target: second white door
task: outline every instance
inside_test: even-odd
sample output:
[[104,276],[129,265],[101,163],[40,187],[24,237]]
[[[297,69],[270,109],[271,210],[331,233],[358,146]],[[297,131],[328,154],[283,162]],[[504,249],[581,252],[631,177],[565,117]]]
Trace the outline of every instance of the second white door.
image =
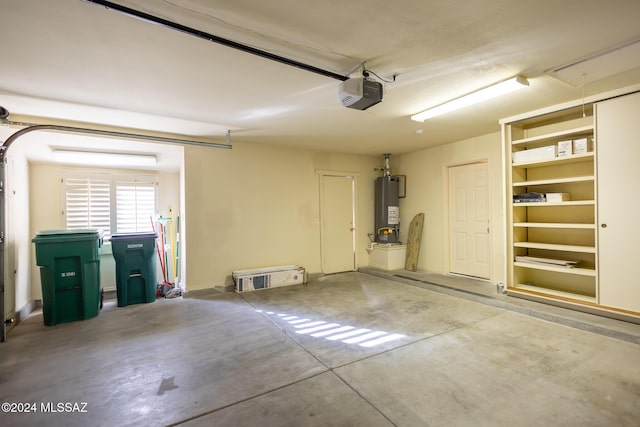
[[321,241],[322,271],[327,274],[355,270],[355,207],[354,203],[355,187],[354,177],[347,176],[322,175],[321,180]]
[[488,179],[488,165],[485,161],[461,166],[450,167],[448,171],[449,185],[450,272],[465,275],[488,279],[490,275],[490,237]]

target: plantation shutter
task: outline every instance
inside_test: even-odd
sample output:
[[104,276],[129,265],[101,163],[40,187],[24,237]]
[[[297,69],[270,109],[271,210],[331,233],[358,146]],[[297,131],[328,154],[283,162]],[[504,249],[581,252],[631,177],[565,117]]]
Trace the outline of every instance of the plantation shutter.
[[81,178],[66,177],[65,180],[65,205],[66,229],[75,229],[98,228],[102,230],[106,239],[111,236],[110,214],[110,181],[109,177],[93,176]]
[[156,186],[154,180],[117,180],[116,185],[116,228],[119,233],[138,232],[153,231],[151,220],[155,215]]

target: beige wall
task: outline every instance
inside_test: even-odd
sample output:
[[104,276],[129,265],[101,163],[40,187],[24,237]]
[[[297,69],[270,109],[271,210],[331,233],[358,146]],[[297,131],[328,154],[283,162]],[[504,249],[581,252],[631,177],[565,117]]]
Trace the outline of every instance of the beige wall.
[[[171,204],[175,215],[182,214],[182,239],[185,257],[185,283],[187,291],[232,284],[231,275],[233,270],[291,264],[302,265],[310,273],[321,273],[319,170],[353,173],[356,177],[357,266],[368,266],[368,233],[373,231],[373,190],[375,178],[380,174],[373,170],[382,166],[382,157],[324,153],[235,142],[232,150],[188,146],[184,148],[184,168],[181,174],[160,175],[161,192],[159,199],[160,214],[166,215]],[[493,252],[492,281],[502,280],[502,261],[503,257],[501,147],[499,133],[391,158],[393,173],[407,175],[407,198],[401,200],[402,238],[406,238],[409,221],[417,212],[425,212],[426,218],[419,268],[423,270],[446,273],[447,259],[443,249],[447,244],[443,205],[446,201],[445,167],[480,160],[489,160],[492,192]],[[58,166],[35,164],[30,166],[22,194],[28,195],[28,210],[29,226],[21,240],[29,253],[28,262],[18,261],[28,269],[16,289],[16,309],[40,296],[39,270],[35,265],[31,238],[39,230],[62,227],[60,181],[62,168]],[[101,259],[102,283],[106,288],[114,286],[113,260],[110,252]],[[181,180],[184,180],[184,193],[180,194]]]
[[504,280],[504,232],[503,183],[501,141],[500,132],[474,138],[391,158],[393,173],[407,175],[407,196],[400,201],[401,223],[401,239],[406,240],[409,223],[417,213],[425,212],[425,220],[418,269],[443,274],[449,273],[447,210],[448,199],[447,194],[447,167],[487,160],[489,167],[491,214],[491,282],[499,282]]
[[[168,207],[172,206],[174,216],[182,214],[182,244],[184,248],[187,290],[202,289],[231,283],[230,275],[234,269],[239,269],[287,264],[299,264],[312,273],[321,272],[319,220],[319,177],[316,170],[352,171],[357,177],[357,265],[368,265],[367,234],[373,227],[373,184],[376,174],[372,168],[381,166],[378,157],[331,154],[246,144],[235,144],[232,150],[191,147],[185,147],[185,167],[181,174],[159,174],[159,207],[161,216],[168,215]],[[45,164],[27,164],[16,150],[13,155],[23,159],[22,179],[11,179],[25,199],[23,204],[11,203],[10,209],[15,217],[23,218],[25,224],[15,244],[25,249],[7,262],[8,269],[18,264],[25,267],[17,283],[7,281],[9,293],[15,288],[15,305],[7,308],[7,313],[21,309],[30,302],[41,298],[39,269],[35,264],[35,252],[31,239],[39,230],[63,228],[62,201],[60,183],[63,167]],[[115,265],[112,254],[106,249],[101,259],[101,285],[106,289],[115,289]],[[186,191],[180,195],[183,178]]]
[[372,168],[380,166],[381,160],[376,157],[333,154],[247,144],[235,143],[232,150],[222,150],[185,146],[185,166],[187,289],[192,290],[231,284],[231,275],[234,270],[294,264],[305,267],[309,273],[321,272],[319,200],[319,177],[316,170],[357,172],[357,261],[359,265],[368,265],[368,257],[365,249],[368,241],[367,233],[373,230],[373,185],[376,174]]

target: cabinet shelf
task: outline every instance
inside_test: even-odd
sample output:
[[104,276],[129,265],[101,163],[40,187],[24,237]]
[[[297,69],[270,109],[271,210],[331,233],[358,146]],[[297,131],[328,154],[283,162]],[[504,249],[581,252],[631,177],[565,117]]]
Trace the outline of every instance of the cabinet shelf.
[[528,144],[549,142],[550,141],[554,141],[559,139],[581,135],[592,135],[594,130],[594,125],[588,125],[546,134],[532,137],[514,140],[512,142],[512,146],[524,146]]
[[537,242],[514,242],[513,245],[514,247],[531,249],[540,249],[560,251],[570,252],[591,253],[596,253],[596,248],[592,246],[564,245],[566,244],[539,243]]
[[513,224],[514,227],[535,228],[546,228],[569,229],[594,229],[596,228],[595,224],[577,223],[545,223],[523,222],[518,222]]
[[560,297],[562,299],[592,303],[596,303],[596,298],[590,296],[556,290],[537,286],[528,284],[518,284],[514,287],[508,288],[507,293],[512,292],[516,293],[520,292],[534,294],[532,295]]
[[581,176],[565,178],[551,179],[538,180],[530,181],[514,182],[512,187],[522,187],[528,186],[547,185],[560,184],[573,183],[594,181],[595,177],[592,175],[588,176]]
[[524,162],[512,163],[512,167],[524,167],[529,168],[542,167],[554,165],[566,164],[583,162],[594,159],[594,152],[588,152],[583,154],[576,154],[568,156],[554,157],[553,158],[537,160],[529,162]]
[[560,273],[569,274],[588,276],[595,277],[597,272],[593,269],[573,267],[572,268],[557,266],[542,264],[537,264],[525,262],[517,261],[513,265],[517,267],[528,268],[538,270],[548,271]]
[[550,202],[541,202],[519,203],[512,203],[514,207],[520,206],[525,207],[535,207],[558,206],[567,206],[590,205],[595,205],[595,200],[576,200],[574,201]]

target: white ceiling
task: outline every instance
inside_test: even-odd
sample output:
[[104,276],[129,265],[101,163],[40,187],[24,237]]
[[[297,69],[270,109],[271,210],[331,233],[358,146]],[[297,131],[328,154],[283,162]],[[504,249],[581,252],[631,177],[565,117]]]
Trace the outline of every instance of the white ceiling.
[[[586,69],[585,88],[566,83],[547,72],[640,39],[640,0],[540,0],[533,2],[506,0],[350,0],[305,1],[301,0],[113,0],[118,4],[342,75],[359,74],[361,63],[386,80],[397,74],[395,83],[385,83],[384,101],[363,112],[342,107],[337,98],[339,81],[220,45],[81,0],[0,0],[0,36],[3,42],[0,54],[0,104],[16,116],[52,118],[223,139],[226,131],[231,130],[232,140],[361,154],[402,153],[498,131],[501,118],[640,82],[637,59],[617,58],[609,71],[600,64],[593,78]],[[530,88],[460,111],[419,123],[409,120],[411,114],[520,73],[529,79]]]

